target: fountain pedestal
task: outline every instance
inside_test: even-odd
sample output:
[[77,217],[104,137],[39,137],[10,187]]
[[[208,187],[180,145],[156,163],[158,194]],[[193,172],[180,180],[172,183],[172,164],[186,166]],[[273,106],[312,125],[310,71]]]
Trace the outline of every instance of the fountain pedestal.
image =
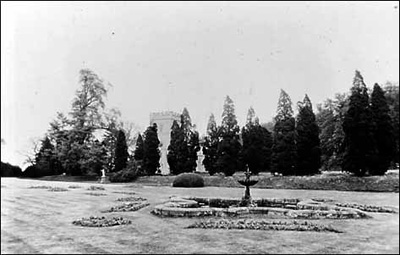
[[257,181],[259,180],[250,180],[251,173],[248,168],[246,172],[245,171],[246,178],[243,180],[238,180],[238,184],[239,183],[244,186],[245,186],[245,193],[243,198],[242,196],[242,202],[241,200],[240,206],[254,206],[254,203],[253,205],[252,200],[250,192],[250,186],[252,186],[259,182]]

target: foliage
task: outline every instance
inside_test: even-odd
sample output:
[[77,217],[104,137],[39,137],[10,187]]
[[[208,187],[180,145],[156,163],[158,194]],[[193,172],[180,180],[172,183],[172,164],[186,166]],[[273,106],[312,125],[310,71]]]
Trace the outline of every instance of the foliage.
[[297,154],[296,175],[310,175],[318,173],[321,164],[320,159],[321,153],[319,135],[319,130],[314,113],[313,113],[311,101],[306,94],[303,102],[299,102],[299,113],[297,117],[296,130],[296,144]]
[[41,142],[41,146],[35,158],[36,174],[35,178],[36,177],[41,176],[47,176],[51,175],[60,174],[55,167],[56,166],[56,162],[57,160],[54,154],[54,147],[51,143],[49,138],[46,136]]
[[195,171],[196,167],[197,153],[200,149],[199,142],[199,137],[198,132],[194,130],[188,110],[184,108],[181,118],[180,125],[174,120],[171,130],[171,139],[170,144],[168,148],[167,160],[172,174],[178,174],[186,172],[191,172]]
[[344,116],[348,108],[349,98],[346,94],[336,94],[334,99],[327,99],[322,107],[320,104],[318,107],[318,112],[316,116],[316,121],[320,130],[320,135],[319,135],[321,147],[321,162],[323,170],[342,170],[341,165],[343,159],[344,149],[344,133],[342,125],[343,124]]
[[143,141],[142,135],[139,132],[136,144],[136,147],[134,153],[134,159],[137,161],[142,161],[144,156],[143,145],[144,142]]
[[153,125],[149,126],[146,130],[144,134],[144,139],[143,150],[144,154],[143,161],[143,166],[142,164],[143,169],[147,175],[154,175],[157,171],[160,166],[159,159],[160,161],[160,152],[159,148],[160,142],[158,138],[157,131],[157,127],[156,123],[153,123]]
[[258,118],[255,118],[255,113],[253,108],[250,108],[248,113],[247,122],[246,126],[242,128],[242,134],[243,146],[242,151],[244,163],[248,165],[249,169],[253,174],[257,174],[261,171],[270,171],[270,165],[272,149],[272,137],[270,132],[259,124]]
[[173,187],[204,187],[204,181],[203,177],[197,174],[193,173],[183,173],[178,175],[177,175],[173,182]]
[[218,173],[219,172],[223,172],[227,176],[232,176],[236,171],[240,171],[244,170],[244,164],[242,158],[241,151],[242,147],[239,141],[239,133],[240,129],[237,123],[234,105],[232,99],[227,95],[223,108],[222,119],[222,123],[219,134],[222,139],[218,145],[218,159],[216,163]]
[[1,162],[1,177],[19,177],[22,175],[22,171],[20,167],[12,165],[8,163]]
[[217,171],[217,166],[216,164],[218,159],[218,155],[219,133],[219,129],[216,124],[215,118],[213,114],[211,114],[209,118],[209,120],[207,128],[207,134],[205,137],[203,147],[203,151],[204,157],[203,162],[202,162],[207,172],[211,175],[215,174]]
[[345,118],[343,124],[343,128],[345,135],[344,146],[345,144],[345,152],[342,165],[343,169],[353,173],[358,176],[363,176],[370,170],[373,164],[374,157],[376,153],[373,135],[372,113],[369,104],[369,97],[367,92],[367,88],[359,71],[356,71],[350,98],[349,108],[345,115]]
[[389,113],[390,117],[391,117],[394,134],[395,146],[395,151],[394,155],[393,162],[399,163],[399,154],[400,156],[399,147],[399,122],[400,124],[399,115],[399,84],[397,83],[387,82],[384,88],[385,94],[389,108]]
[[371,96],[371,110],[373,119],[374,129],[374,140],[376,144],[377,153],[374,158],[373,167],[370,169],[369,174],[374,175],[383,175],[387,171],[394,156],[396,148],[395,140],[391,118],[389,114],[389,107],[384,96],[384,92],[378,84],[375,84]]
[[137,177],[141,175],[140,171],[140,167],[138,165],[135,161],[130,161],[127,166],[123,169],[109,174],[109,180],[112,182],[129,182],[133,181],[137,179]]
[[278,103],[277,114],[275,117],[274,135],[272,151],[272,171],[280,173],[284,175],[295,175],[296,159],[295,131],[295,120],[293,116],[292,103],[290,98],[288,94],[282,89]]
[[128,153],[128,148],[126,143],[125,132],[124,134],[123,130],[119,130],[117,138],[115,153],[115,164],[114,171],[119,171],[126,167],[129,154]]

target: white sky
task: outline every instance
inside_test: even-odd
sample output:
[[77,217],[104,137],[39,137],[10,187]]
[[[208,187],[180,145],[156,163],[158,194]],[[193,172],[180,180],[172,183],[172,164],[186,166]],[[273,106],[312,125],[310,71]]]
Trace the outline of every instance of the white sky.
[[368,86],[372,87],[374,82],[399,81],[399,19],[398,2],[247,2],[1,2],[1,137],[6,142],[1,145],[1,160],[22,166],[25,158],[22,154],[32,149],[31,138],[42,138],[58,111],[66,113],[70,110],[75,91],[79,88],[78,77],[80,68],[89,68],[113,85],[108,94],[107,107],[118,107],[122,113],[122,118],[141,126],[144,131],[149,123],[149,114],[154,111],[171,110],[181,113],[184,107],[188,108],[190,114],[200,133],[204,133],[209,116],[213,112],[219,124],[225,96],[229,95],[234,101],[239,124],[245,120],[248,108],[253,106],[262,123],[270,121],[275,114],[281,87],[289,94],[295,109],[296,102],[308,94],[314,106],[337,92],[347,92],[351,87],[355,69],[360,70]]

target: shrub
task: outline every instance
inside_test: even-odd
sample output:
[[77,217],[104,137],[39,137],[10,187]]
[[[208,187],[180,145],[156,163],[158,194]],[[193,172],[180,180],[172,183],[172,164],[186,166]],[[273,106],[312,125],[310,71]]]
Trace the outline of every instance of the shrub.
[[183,173],[176,176],[176,177],[173,182],[173,187],[204,187],[204,181],[203,177],[197,174],[193,173]]
[[21,168],[17,166],[12,165],[8,163],[1,162],[1,177],[17,177],[21,176],[22,172]]
[[136,170],[128,169],[129,168],[124,168],[123,170],[110,174],[109,180],[112,182],[130,182],[135,180],[138,176],[138,174]]

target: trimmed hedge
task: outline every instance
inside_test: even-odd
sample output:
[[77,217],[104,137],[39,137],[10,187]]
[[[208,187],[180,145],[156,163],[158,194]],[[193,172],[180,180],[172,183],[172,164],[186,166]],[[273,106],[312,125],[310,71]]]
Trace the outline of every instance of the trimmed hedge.
[[133,181],[138,177],[137,172],[131,169],[128,169],[126,168],[122,170],[114,173],[111,173],[109,177],[110,182],[129,182]]
[[204,187],[204,180],[202,176],[194,173],[184,173],[177,175],[173,182],[173,187]]

